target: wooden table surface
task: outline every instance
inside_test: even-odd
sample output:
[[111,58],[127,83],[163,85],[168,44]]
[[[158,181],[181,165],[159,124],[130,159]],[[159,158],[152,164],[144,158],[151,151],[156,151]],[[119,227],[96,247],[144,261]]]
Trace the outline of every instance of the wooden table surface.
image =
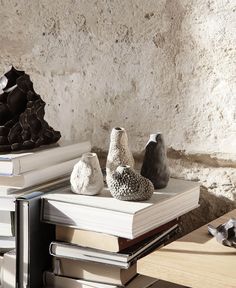
[[[200,228],[177,240],[161,248],[156,250],[138,261],[138,273],[190,287],[198,287],[205,288],[209,287],[214,288],[225,288],[236,287],[236,249],[224,246],[218,243],[215,238],[208,234],[207,225],[205,225]],[[236,209],[211,222],[211,224],[215,227],[226,222],[231,218],[236,218]]]

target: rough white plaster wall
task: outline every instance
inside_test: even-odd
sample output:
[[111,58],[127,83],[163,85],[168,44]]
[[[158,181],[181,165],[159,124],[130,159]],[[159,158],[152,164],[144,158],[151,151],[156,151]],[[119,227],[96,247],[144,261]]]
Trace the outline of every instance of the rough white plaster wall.
[[177,149],[189,151],[220,152],[235,153],[236,125],[236,74],[235,70],[236,22],[235,1],[175,0],[140,0],[92,1],[54,0],[28,1],[2,0],[0,12],[0,68],[2,73],[12,63],[25,70],[32,76],[36,89],[48,103],[47,117],[52,125],[61,130],[65,138],[91,138],[95,146],[106,149],[108,145],[108,132],[114,125],[125,126],[130,136],[131,147],[135,151],[142,149],[150,133],[161,130],[165,134],[167,145]]
[[[220,164],[216,167],[206,160],[203,166],[193,163],[180,163],[176,160],[171,161],[172,174],[178,177],[199,180],[211,192],[225,196],[231,200],[235,199],[235,189],[236,183],[235,166],[236,140],[236,22],[236,0],[76,0],[42,0],[38,1],[0,0],[0,72],[4,72],[11,63],[24,70],[32,77],[36,90],[47,103],[46,117],[52,126],[62,132],[63,138],[70,139],[91,139],[94,146],[104,151],[108,149],[110,128],[119,125],[127,129],[132,150],[138,152],[142,150],[150,133],[160,131],[164,133],[167,146],[186,154],[193,153],[213,154],[229,161],[225,170]],[[212,211],[218,211],[215,205]]]

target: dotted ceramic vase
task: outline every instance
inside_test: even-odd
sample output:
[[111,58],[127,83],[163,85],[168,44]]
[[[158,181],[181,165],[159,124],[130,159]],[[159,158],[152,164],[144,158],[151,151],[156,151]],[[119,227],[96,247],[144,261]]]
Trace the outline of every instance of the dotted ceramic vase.
[[71,188],[71,189],[74,193],[88,195],[95,195],[97,194],[103,189],[104,185],[103,177],[98,158],[96,153],[87,153],[83,154],[81,159],[74,167],[70,178]]
[[132,169],[128,166],[118,166],[116,170],[112,175],[109,182],[109,188],[111,193],[114,198],[125,201],[144,201],[150,199],[154,191],[154,187],[150,180],[149,180],[137,173]]
[[134,159],[128,145],[128,139],[127,134],[124,128],[118,127],[112,129],[110,137],[110,144],[108,153],[106,166],[107,182],[109,182],[109,178],[114,172],[119,165],[127,165],[131,167],[132,169],[134,166]]
[[145,154],[144,159],[141,170],[141,175],[149,179],[153,184],[155,189],[163,188],[167,186],[170,176],[169,167],[168,169],[166,151],[163,137],[161,133],[156,133],[158,134],[151,134],[148,142],[146,146]]

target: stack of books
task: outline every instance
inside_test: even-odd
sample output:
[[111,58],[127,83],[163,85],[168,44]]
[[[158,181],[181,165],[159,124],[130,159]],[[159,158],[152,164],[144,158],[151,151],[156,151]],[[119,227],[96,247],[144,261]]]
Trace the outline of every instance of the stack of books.
[[70,174],[75,164],[79,161],[82,154],[91,151],[91,146],[90,142],[83,142],[81,143],[57,145],[47,146],[27,152],[20,153],[22,152],[0,155],[0,195],[13,193],[20,189],[26,189],[30,187],[42,184],[61,177],[65,177],[66,174]]
[[61,187],[63,183],[68,183],[69,177],[74,165],[79,161],[81,154],[91,151],[91,146],[90,142],[84,142],[80,143],[46,146],[36,150],[5,154],[0,154],[0,258],[0,283],[3,283],[4,288],[15,287],[16,255],[16,243],[15,206],[16,200],[27,195],[33,191],[38,191],[48,192],[53,187],[57,186]]
[[16,251],[15,249],[4,253],[4,255],[1,255],[0,258],[0,287],[3,288],[16,288],[15,283],[16,263]]
[[199,198],[199,185],[193,182],[171,179],[166,188],[156,191],[150,200],[142,202],[122,201],[113,198],[106,187],[100,195],[90,196],[72,194],[69,187],[64,187],[42,197],[42,209],[41,217],[43,222],[54,224],[56,231],[55,241],[51,242],[49,249],[50,253],[53,257],[52,268],[44,273],[44,287],[64,288],[97,287],[111,288],[118,287],[133,287],[137,288],[150,287],[157,280],[137,274],[137,260],[147,254],[155,248],[165,244],[178,230],[178,218],[198,206]]

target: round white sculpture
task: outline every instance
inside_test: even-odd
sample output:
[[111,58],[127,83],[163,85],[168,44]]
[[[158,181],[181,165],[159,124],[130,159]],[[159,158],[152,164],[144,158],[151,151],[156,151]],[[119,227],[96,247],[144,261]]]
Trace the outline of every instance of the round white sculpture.
[[99,194],[99,192],[103,189],[104,185],[103,177],[98,158],[96,153],[86,153],[84,154],[83,154],[81,159],[74,167],[70,178],[71,188],[71,189],[74,193],[88,195],[94,195]]

